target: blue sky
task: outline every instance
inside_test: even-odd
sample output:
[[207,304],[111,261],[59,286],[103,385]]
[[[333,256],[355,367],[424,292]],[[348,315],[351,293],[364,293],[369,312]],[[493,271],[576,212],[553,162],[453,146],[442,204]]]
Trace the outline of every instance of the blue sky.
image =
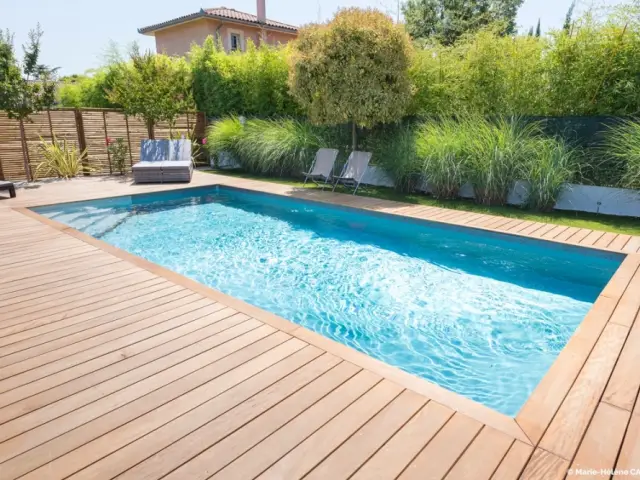
[[[0,0],[0,28],[14,31],[17,50],[21,51],[20,45],[25,41],[28,30],[39,21],[44,31],[42,61],[48,65],[60,67],[60,74],[81,73],[102,63],[107,44],[112,40],[123,46],[137,40],[143,49],[154,48],[154,38],[137,34],[137,28],[198,11],[202,7],[208,8],[222,5],[255,14],[256,0],[218,0],[218,4],[203,4],[201,0],[111,0],[107,2],[97,2],[90,0]],[[296,25],[328,19],[337,8],[346,6],[377,7],[395,16],[397,0],[301,0],[293,2],[289,0],[266,0],[267,16],[272,19]],[[561,26],[571,0],[525,0],[518,16],[518,23],[524,31],[541,19],[543,31]],[[620,0],[605,0],[605,4],[616,3]]]

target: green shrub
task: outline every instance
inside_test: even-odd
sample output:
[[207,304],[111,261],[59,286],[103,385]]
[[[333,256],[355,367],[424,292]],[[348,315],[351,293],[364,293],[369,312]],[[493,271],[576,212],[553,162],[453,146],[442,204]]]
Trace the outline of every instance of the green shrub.
[[109,91],[113,88],[116,75],[115,68],[108,66],[89,73],[93,75],[74,75],[61,79],[56,92],[58,104],[62,107],[68,107],[119,108],[118,104],[112,102],[109,98]]
[[293,115],[298,113],[298,108],[289,94],[287,86],[289,47],[276,47],[263,44],[256,48],[249,39],[246,52],[235,51],[228,53],[209,36],[201,46],[194,44],[189,55],[193,81],[193,94],[197,109],[204,112],[207,116],[218,117],[231,114],[253,116]]
[[434,197],[438,198],[449,199],[458,197],[459,188],[468,180],[468,172],[467,165],[470,143],[473,139],[473,123],[467,120],[459,121],[444,118],[437,121],[427,122],[419,128],[416,142],[417,153],[422,162],[422,172],[425,180],[429,182]]
[[114,170],[124,176],[126,169],[126,160],[129,153],[128,146],[123,138],[118,138],[114,140],[110,138],[107,138],[107,147],[109,154],[110,161],[111,161],[113,170]]
[[620,124],[610,127],[606,133],[605,138],[604,147],[602,155],[611,157],[616,164],[620,166],[621,174],[619,185],[625,188],[640,189],[640,123],[629,120],[624,120]]
[[[372,163],[382,168],[394,180],[395,188],[400,191],[412,191],[421,177],[421,165],[416,149],[417,130],[415,126],[407,123],[397,123],[378,127],[363,132],[360,149],[372,153]],[[345,146],[344,151],[348,152],[351,147]],[[336,143],[328,143],[333,147]]]
[[525,200],[526,207],[542,211],[551,211],[556,203],[561,192],[576,175],[578,166],[575,150],[571,149],[564,141],[553,138],[539,136],[528,140],[528,146],[527,159],[519,170],[519,178],[528,182],[528,194]]
[[309,167],[317,150],[326,144],[317,128],[308,123],[290,119],[278,119],[272,120],[248,119],[243,126],[237,117],[227,117],[212,124],[207,133],[207,147],[210,153],[218,155],[222,152],[229,152],[239,161],[246,170],[254,173],[285,176],[298,175]]

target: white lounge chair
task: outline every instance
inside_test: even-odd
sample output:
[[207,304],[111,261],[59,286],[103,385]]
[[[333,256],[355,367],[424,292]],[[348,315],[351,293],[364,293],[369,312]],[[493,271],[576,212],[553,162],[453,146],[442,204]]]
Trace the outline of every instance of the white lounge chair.
[[334,182],[332,191],[335,191],[336,186],[339,184],[354,188],[353,194],[355,195],[365,173],[372,155],[370,152],[352,151],[340,175],[341,176],[334,177]]
[[191,142],[188,140],[142,140],[140,161],[132,167],[135,183],[189,182],[192,176],[193,166],[191,158]]
[[309,172],[302,172],[305,176],[304,186],[309,179],[320,186],[325,187],[333,175],[334,166],[338,153],[337,149],[320,148],[317,152],[310,168]]

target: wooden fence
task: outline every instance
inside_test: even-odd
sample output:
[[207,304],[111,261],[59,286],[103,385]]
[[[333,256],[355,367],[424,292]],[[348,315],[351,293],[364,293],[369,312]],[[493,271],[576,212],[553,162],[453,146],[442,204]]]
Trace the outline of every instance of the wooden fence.
[[[58,141],[65,140],[77,146],[82,151],[86,149],[87,154],[85,162],[91,175],[102,175],[112,173],[112,166],[106,143],[107,138],[115,139],[122,138],[127,142],[129,149],[129,167],[139,161],[141,139],[149,138],[149,132],[144,122],[140,118],[126,116],[122,111],[111,109],[82,109],[62,108],[32,115],[29,121],[20,122],[9,118],[4,112],[0,112],[0,180],[33,180],[33,173],[42,159],[39,146],[42,140],[51,141],[54,135]],[[188,135],[194,130],[197,138],[203,138],[206,119],[202,113],[185,113],[179,117],[171,130],[167,123],[157,124],[152,132],[155,138],[168,138],[172,136]]]

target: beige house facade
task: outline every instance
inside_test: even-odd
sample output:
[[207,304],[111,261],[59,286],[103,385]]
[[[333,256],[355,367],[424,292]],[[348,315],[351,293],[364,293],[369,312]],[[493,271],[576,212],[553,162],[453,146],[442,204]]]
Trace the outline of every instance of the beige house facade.
[[264,15],[264,0],[258,0],[258,15],[251,14],[224,7],[208,9],[202,9],[198,12],[157,24],[138,29],[139,33],[155,37],[156,52],[171,55],[183,55],[188,52],[192,43],[202,44],[208,36],[213,36],[216,41],[221,41],[226,51],[245,50],[249,39],[256,45],[264,43],[273,45],[284,44],[295,39],[298,33],[297,27],[267,19]]

